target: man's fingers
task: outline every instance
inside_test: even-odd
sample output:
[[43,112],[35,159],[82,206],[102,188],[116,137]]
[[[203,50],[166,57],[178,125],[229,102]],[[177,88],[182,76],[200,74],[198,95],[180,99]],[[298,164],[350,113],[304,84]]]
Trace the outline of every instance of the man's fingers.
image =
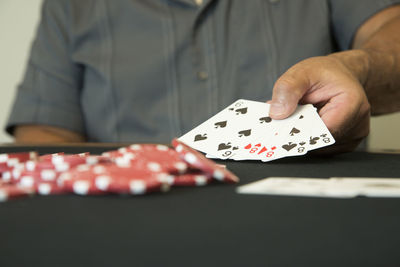
[[336,140],[336,144],[334,144],[332,149],[327,149],[328,152],[343,151],[350,151],[356,148],[360,141],[366,137],[369,133],[369,119],[370,115],[368,102],[366,102],[358,106],[353,107],[350,103],[344,103],[337,105],[330,103],[325,106],[319,111],[322,119]]
[[306,75],[300,66],[295,65],[279,78],[274,85],[272,99],[270,102],[271,106],[270,109],[270,116],[274,119],[283,119],[291,115],[295,110],[297,106],[299,101],[307,91],[310,87],[310,85]]

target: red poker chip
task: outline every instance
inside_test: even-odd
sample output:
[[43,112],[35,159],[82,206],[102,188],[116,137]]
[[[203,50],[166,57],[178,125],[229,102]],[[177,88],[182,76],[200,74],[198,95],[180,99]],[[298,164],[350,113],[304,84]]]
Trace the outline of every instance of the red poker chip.
[[28,161],[24,163],[24,169],[28,171],[32,171],[49,170],[54,170],[60,172],[66,171],[71,169],[72,167],[70,163],[68,162],[60,162],[56,164],[50,161]]
[[6,163],[11,161],[14,159],[18,160],[19,162],[23,162],[29,160],[37,159],[38,157],[38,153],[34,151],[30,151],[32,152],[26,152],[10,153],[6,153],[0,154],[0,163]]
[[60,186],[56,183],[46,182],[40,182],[36,184],[35,184],[34,188],[35,188],[36,193],[40,195],[47,195],[64,194],[68,192],[64,188]]
[[9,182],[11,179],[11,173],[14,168],[15,167],[6,167],[2,169],[0,167],[0,181]]
[[75,166],[81,164],[86,164],[93,165],[102,162],[110,161],[110,159],[106,157],[94,155],[90,155],[87,153],[84,153],[80,154],[62,155],[58,155],[51,158],[51,162],[55,165],[59,164],[68,163],[72,166]]
[[186,174],[182,174],[174,176],[172,184],[174,186],[204,186],[212,182],[212,178],[201,173],[188,173]]
[[96,186],[101,190],[106,192],[122,194],[142,194],[159,191],[167,191],[169,188],[168,180],[170,176],[166,173],[154,172],[147,169],[138,168],[138,165],[131,165],[128,167],[120,167],[116,165],[105,165],[102,170],[98,171],[97,172],[94,166],[93,171],[96,175],[95,180]]
[[38,161],[51,161],[51,159],[55,156],[59,156],[64,155],[64,152],[58,152],[60,153],[47,154],[39,156]]
[[103,191],[111,193],[122,194],[126,194],[139,195],[153,192],[157,192],[161,191],[164,192],[169,189],[169,184],[162,180],[164,178],[159,176],[162,174],[155,174],[156,177],[151,178],[147,176],[145,177],[141,177],[137,175],[127,176],[119,176],[115,175],[100,175],[95,178],[95,183],[97,188]]
[[0,173],[2,173],[6,171],[8,171],[13,167],[23,162],[25,162],[29,160],[33,160],[38,158],[38,153],[33,151],[31,152],[10,153],[6,154],[0,154]]
[[183,173],[187,172],[188,164],[182,160],[177,152],[173,149],[167,146],[159,144],[134,144],[127,147],[120,148],[116,151],[112,151],[104,153],[103,155],[113,158],[117,165],[122,166],[131,164],[132,165],[136,165],[141,168],[147,169],[153,172]]
[[237,183],[239,180],[239,178],[231,172],[226,169],[219,166],[217,164],[203,156],[202,154],[191,148],[185,144],[176,139],[173,139],[172,144],[182,159],[187,162],[190,166],[198,169],[211,176],[215,179],[221,181],[232,183]]
[[34,193],[34,188],[25,188],[19,187],[15,185],[10,185],[8,184],[4,185],[4,184],[0,186],[0,202],[3,202],[8,200],[22,197],[26,196],[31,195]]
[[96,164],[101,163],[111,162],[112,161],[108,158],[100,156],[76,156],[74,155],[64,156],[60,155],[62,156],[57,156],[52,158],[52,160],[40,161],[28,161],[24,163],[25,169],[29,171],[50,170],[54,170],[60,172],[67,171],[77,166],[82,164],[87,165],[92,165]]
[[29,171],[23,170],[19,173],[17,174],[20,176],[13,176],[13,181],[14,183],[18,183],[24,186],[31,186],[40,183],[56,183],[59,175],[61,173],[54,170],[48,169],[43,169],[45,170],[41,170]]
[[117,194],[131,194],[136,195],[169,190],[169,186],[200,186],[208,184],[215,179],[227,182],[237,182],[238,178],[233,174],[184,144],[175,139],[173,143],[174,149],[167,146],[154,144],[136,144],[113,151],[107,152],[99,156],[87,153],[77,154],[67,154],[62,153],[50,154],[38,157],[36,153],[23,153],[1,154],[0,159],[0,197],[3,201],[25,195],[36,193],[43,195],[70,193],[82,195],[94,195],[110,193]]
[[95,179],[96,175],[90,171],[82,171],[72,170],[61,174],[57,182],[58,185],[66,191],[64,192],[69,192],[74,193],[80,195],[95,195],[104,194],[105,192],[98,189],[95,185]]

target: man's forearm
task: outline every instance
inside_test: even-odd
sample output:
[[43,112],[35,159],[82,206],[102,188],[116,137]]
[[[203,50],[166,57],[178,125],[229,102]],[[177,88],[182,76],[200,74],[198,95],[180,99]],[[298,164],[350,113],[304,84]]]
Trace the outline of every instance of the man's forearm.
[[368,40],[360,48],[367,53],[368,59],[368,72],[364,87],[371,106],[372,115],[376,115],[400,111],[400,38],[399,34],[400,24],[400,17],[397,17],[386,24]]
[[85,142],[85,137],[78,133],[74,132],[64,129],[56,127],[45,125],[23,125],[21,126],[17,126],[14,132],[15,142],[20,143],[69,143],[73,142],[74,143]]
[[372,115],[377,115],[390,113],[400,111],[400,38],[399,34],[400,24],[400,16],[391,20],[378,29],[372,36],[356,47],[356,49],[329,55],[341,61],[357,78],[363,86],[371,106],[371,111]]

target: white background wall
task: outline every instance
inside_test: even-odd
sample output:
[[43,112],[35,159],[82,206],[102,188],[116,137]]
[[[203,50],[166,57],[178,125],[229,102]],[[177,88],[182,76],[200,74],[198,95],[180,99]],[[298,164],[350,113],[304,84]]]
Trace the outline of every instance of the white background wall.
[[[20,81],[24,72],[32,39],[34,35],[40,15],[40,7],[43,0],[0,0],[0,127],[3,128],[6,122],[9,111],[14,95],[16,88]],[[400,113],[399,113],[372,119],[372,126],[369,141],[369,147],[372,149],[400,149]],[[13,140],[0,128],[0,143],[10,142]]]
[[32,38],[33,38],[40,15],[40,7],[42,0],[0,0],[0,128],[0,143],[8,142],[12,141],[11,137],[6,134],[3,130],[16,89],[16,87],[21,79],[25,69],[25,64],[27,60]]

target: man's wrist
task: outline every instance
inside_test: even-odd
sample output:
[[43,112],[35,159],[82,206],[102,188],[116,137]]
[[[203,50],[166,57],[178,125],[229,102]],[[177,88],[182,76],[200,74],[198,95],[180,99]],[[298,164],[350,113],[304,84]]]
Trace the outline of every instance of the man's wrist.
[[372,115],[378,115],[391,113],[400,111],[400,79],[397,77],[400,70],[400,57],[395,49],[384,51],[369,47],[364,47],[360,49],[350,50],[329,55],[329,57],[335,58],[343,64],[362,85],[366,94],[371,107]]
[[351,74],[357,79],[364,88],[366,87],[371,67],[371,57],[368,51],[361,49],[355,49],[353,50],[349,50],[341,52],[333,53],[327,56],[337,60],[348,69]]

